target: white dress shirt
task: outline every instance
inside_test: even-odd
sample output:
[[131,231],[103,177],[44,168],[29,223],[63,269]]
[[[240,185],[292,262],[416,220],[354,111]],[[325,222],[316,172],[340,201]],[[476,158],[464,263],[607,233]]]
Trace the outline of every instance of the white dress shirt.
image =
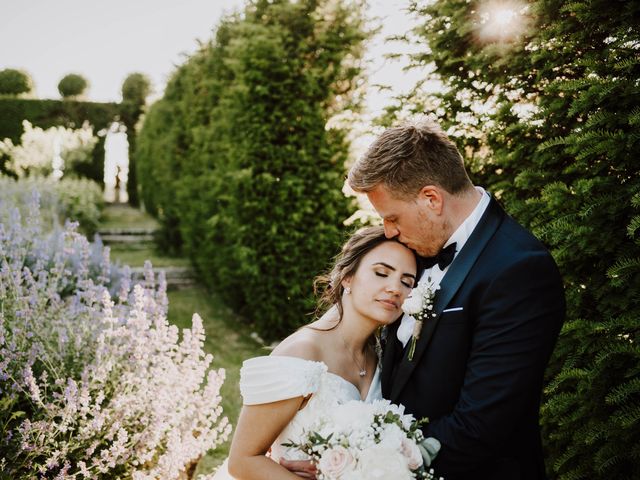
[[[456,230],[447,241],[443,248],[455,242],[456,244],[456,251],[454,255],[454,260],[474,230],[489,204],[491,196],[481,187],[475,186],[476,190],[480,192],[482,196],[480,200],[472,212]],[[397,332],[397,337],[405,347],[412,335],[415,323],[415,319],[408,314],[404,314]],[[437,263],[434,266],[424,271],[422,275],[421,280],[430,276],[434,286],[438,286],[450,267],[448,266],[442,271]]]

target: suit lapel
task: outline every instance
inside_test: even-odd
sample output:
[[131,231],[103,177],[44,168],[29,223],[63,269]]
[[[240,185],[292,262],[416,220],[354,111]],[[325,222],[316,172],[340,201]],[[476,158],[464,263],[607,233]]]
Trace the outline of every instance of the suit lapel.
[[441,282],[439,291],[436,296],[434,307],[436,318],[425,323],[415,349],[413,361],[408,360],[408,348],[405,349],[405,353],[399,366],[391,388],[390,401],[396,401],[428,345],[435,331],[443,310],[447,306],[462,284],[481,253],[502,222],[505,214],[494,198],[492,198],[485,212],[466,243],[454,260]]

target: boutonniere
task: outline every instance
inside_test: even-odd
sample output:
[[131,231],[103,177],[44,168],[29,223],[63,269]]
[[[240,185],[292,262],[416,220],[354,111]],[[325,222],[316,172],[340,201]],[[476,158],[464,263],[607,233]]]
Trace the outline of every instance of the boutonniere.
[[424,321],[437,316],[433,310],[436,292],[440,287],[435,285],[428,276],[425,280],[421,280],[416,287],[412,289],[409,295],[402,304],[402,310],[416,320],[410,342],[408,357],[409,361],[413,360],[417,341],[420,336]]

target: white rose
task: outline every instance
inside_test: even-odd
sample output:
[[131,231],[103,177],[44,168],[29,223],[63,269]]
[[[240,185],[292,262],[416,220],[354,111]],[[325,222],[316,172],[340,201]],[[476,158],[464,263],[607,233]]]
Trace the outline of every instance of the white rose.
[[384,415],[388,411],[389,411],[391,403],[389,400],[383,399],[377,399],[372,402],[371,405],[375,414],[380,414]]
[[412,475],[407,465],[407,460],[399,451],[386,448],[381,445],[376,446],[361,452],[358,461],[358,471],[361,477],[370,480],[387,480],[391,479],[395,480],[412,479]]
[[358,400],[353,400],[340,405],[336,406],[330,414],[331,420],[331,424],[335,426],[339,432],[350,432],[356,430],[360,431],[365,430],[373,423],[374,409],[372,405]]
[[367,476],[357,469],[355,469],[349,472],[345,472],[342,476],[340,480],[369,480]]
[[397,424],[384,424],[379,444],[383,447],[401,452],[402,440],[406,438],[406,435]]
[[355,465],[355,461],[353,455],[345,448],[340,446],[336,446],[325,451],[322,455],[318,463],[318,468],[327,479],[339,479],[345,473],[352,471]]
[[389,403],[387,407],[387,410],[394,414],[401,416],[404,414],[405,409],[404,405],[401,404],[397,404]]
[[416,288],[411,291],[410,296],[405,299],[401,307],[404,312],[410,315],[415,315],[421,312],[423,308],[423,298],[420,289]]
[[416,470],[423,464],[423,460],[422,455],[420,449],[417,444],[413,441],[405,437],[401,443],[401,451],[407,460],[408,468],[412,470]]
[[403,415],[401,413],[401,421],[403,426],[406,431],[410,430],[411,426],[415,421],[415,417],[413,415],[409,414]]

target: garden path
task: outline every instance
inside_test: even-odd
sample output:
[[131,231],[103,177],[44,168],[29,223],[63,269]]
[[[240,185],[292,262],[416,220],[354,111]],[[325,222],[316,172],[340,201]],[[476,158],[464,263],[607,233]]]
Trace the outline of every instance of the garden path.
[[158,223],[149,215],[126,204],[111,204],[106,207],[101,225],[98,232],[103,242],[111,248],[111,256],[114,261],[129,265],[132,269],[133,278],[142,278],[144,271],[143,267],[146,260],[150,260],[156,271],[163,270],[166,276],[168,289],[176,289],[191,286],[195,283],[195,275],[189,263],[186,259],[165,254],[159,251],[153,244],[154,235],[158,228]]

